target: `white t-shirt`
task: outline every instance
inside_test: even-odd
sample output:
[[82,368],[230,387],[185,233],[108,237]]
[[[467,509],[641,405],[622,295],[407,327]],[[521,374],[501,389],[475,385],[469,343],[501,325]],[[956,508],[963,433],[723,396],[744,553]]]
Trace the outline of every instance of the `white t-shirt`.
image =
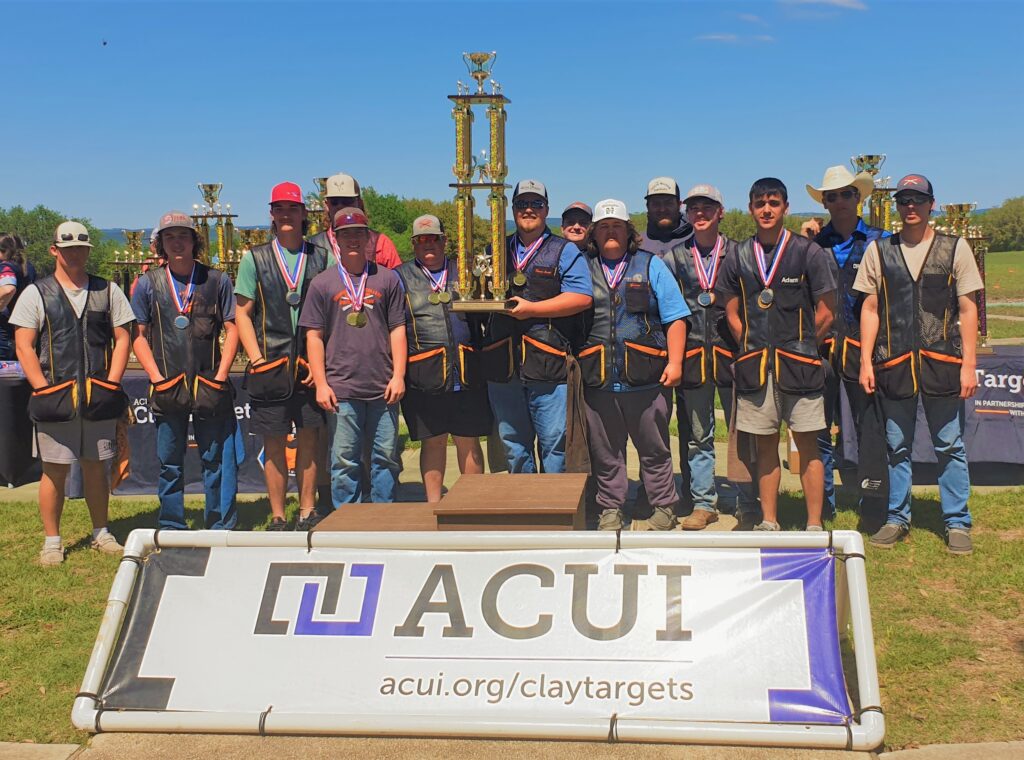
[[[36,285],[32,283],[20,294],[8,322],[14,326],[34,329],[38,331],[42,330],[45,324],[45,312],[41,295]],[[118,327],[131,323],[135,318],[130,302],[118,285],[111,282],[109,286],[110,307],[113,326]],[[88,301],[88,288],[69,288],[62,286],[77,316],[81,317]]]
[[[964,238],[960,237],[956,243],[952,268],[958,296],[963,296],[983,289],[984,285],[970,246]],[[880,291],[882,275],[877,243],[873,240],[866,249],[853,286],[854,290],[868,294],[876,294]],[[900,246],[909,271],[915,283],[919,278],[927,255],[933,240],[933,236],[929,236],[917,245],[911,246],[902,240]]]

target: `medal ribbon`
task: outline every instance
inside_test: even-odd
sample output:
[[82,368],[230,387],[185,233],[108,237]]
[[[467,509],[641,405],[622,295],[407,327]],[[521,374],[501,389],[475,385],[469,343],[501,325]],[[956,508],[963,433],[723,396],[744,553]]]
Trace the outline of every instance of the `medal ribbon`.
[[326,231],[326,236],[336,261],[340,266],[341,256],[340,248],[337,242],[333,229],[329,228]]
[[299,284],[300,273],[304,264],[306,255],[305,250],[305,242],[303,242],[302,248],[297,258],[297,262],[294,271],[290,273],[286,266],[286,261],[283,249],[276,238],[272,242],[276,255],[276,259],[280,271],[289,289],[293,291],[298,290]]
[[449,270],[447,264],[442,271],[439,278],[435,280],[435,275],[418,261],[417,264],[427,277],[430,282],[432,291],[436,293],[445,291],[447,286]]
[[362,310],[368,273],[368,266],[364,265],[364,269],[360,276],[358,286],[353,282],[353,278],[341,264],[338,264],[338,270],[350,301],[354,312],[359,312]]
[[530,261],[535,255],[546,238],[546,235],[542,234],[536,241],[526,248],[520,256],[518,249],[520,242],[518,236],[515,239],[517,243],[513,248],[512,254],[515,268],[517,272],[523,272]]
[[189,281],[184,294],[179,296],[178,290],[171,273],[169,266],[165,267],[165,270],[170,290],[179,314],[183,315],[189,312],[195,286],[194,278],[195,268],[195,263],[189,276]]
[[603,271],[610,290],[614,291],[620,283],[624,275],[628,263],[628,256],[623,256],[623,258],[616,264],[614,268],[610,268],[602,258],[601,263]]
[[713,290],[716,282],[720,259],[720,253],[724,243],[724,239],[720,234],[715,245],[710,254],[711,262],[710,271],[705,270],[699,250],[695,242],[691,245],[691,250],[699,282],[702,290],[707,291]]
[[791,236],[789,231],[784,229],[777,244],[774,259],[770,269],[767,272],[764,257],[764,250],[755,236],[753,240],[753,245],[755,257],[760,276],[765,288],[769,288],[776,273]]

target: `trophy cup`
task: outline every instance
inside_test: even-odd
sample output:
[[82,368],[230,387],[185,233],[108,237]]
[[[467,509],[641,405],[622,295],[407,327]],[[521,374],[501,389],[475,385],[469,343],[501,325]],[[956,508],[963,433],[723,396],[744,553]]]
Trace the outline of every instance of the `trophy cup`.
[[[197,186],[203,197],[204,205],[193,204],[193,212],[192,217],[197,231],[203,238],[210,261],[223,269],[233,255],[234,247],[234,225],[233,220],[237,215],[231,213],[231,204],[222,205],[218,200],[223,185],[219,183],[198,183]],[[217,249],[215,255],[211,245],[211,221],[215,230]]]
[[[507,204],[505,179],[508,173],[505,157],[505,124],[508,117],[504,106],[511,102],[500,92],[500,86],[489,76],[497,54],[493,52],[464,53],[463,58],[478,88],[474,94],[463,82],[458,83],[457,94],[447,96],[454,104],[452,116],[455,121],[456,161],[452,169],[457,182],[449,184],[456,190],[455,201],[457,220],[457,299],[452,302],[452,310],[459,312],[504,312],[508,285],[506,273],[505,222]],[[488,201],[490,213],[490,255],[475,249],[473,237],[474,205],[473,190],[489,190]],[[489,128],[489,150],[481,150],[479,158],[473,155],[472,140],[473,105],[485,105]],[[485,92],[484,85],[490,78],[491,92]]]
[[869,199],[862,198],[857,214],[863,214],[864,203],[868,204],[869,211],[868,220],[871,225],[894,233],[894,212],[892,196],[893,188],[889,187],[890,177],[879,178],[880,171],[887,158],[886,154],[862,154],[850,158],[850,162],[857,173],[867,172],[872,177],[875,187]]
[[140,271],[146,257],[143,253],[142,242],[145,230],[121,230],[126,242],[126,249],[119,251],[115,250],[113,256],[113,264],[117,273],[116,280],[124,292],[129,293],[130,286],[136,275]]

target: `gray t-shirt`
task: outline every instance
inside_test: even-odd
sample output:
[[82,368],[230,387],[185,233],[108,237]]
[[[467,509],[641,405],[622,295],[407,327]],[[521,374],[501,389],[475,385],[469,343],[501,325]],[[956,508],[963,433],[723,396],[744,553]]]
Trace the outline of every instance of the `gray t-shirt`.
[[[14,326],[34,329],[38,331],[43,329],[45,322],[44,304],[38,288],[34,284],[28,286],[19,297],[9,321]],[[114,328],[134,322],[135,318],[130,302],[118,285],[111,282],[109,288],[111,315]],[[76,315],[80,318],[88,300],[88,288],[70,289],[61,285],[73,308]]]
[[299,319],[299,327],[323,330],[325,345],[326,380],[339,400],[346,399],[366,401],[382,398],[385,389],[393,374],[393,364],[390,346],[390,331],[406,324],[403,292],[398,275],[392,270],[370,263],[366,285],[363,309],[368,322],[362,328],[347,324],[347,316],[352,313],[351,304],[337,267],[333,265],[312,279]]

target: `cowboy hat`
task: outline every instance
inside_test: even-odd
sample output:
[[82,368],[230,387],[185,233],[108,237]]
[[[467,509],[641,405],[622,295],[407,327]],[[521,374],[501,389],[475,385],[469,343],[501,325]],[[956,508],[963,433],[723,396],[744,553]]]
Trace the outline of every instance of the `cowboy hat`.
[[874,182],[872,176],[866,172],[861,172],[854,176],[845,166],[839,165],[827,168],[822,181],[822,186],[816,188],[809,184],[805,186],[808,193],[817,203],[822,203],[823,193],[852,186],[859,191],[862,201],[870,196],[874,188]]

